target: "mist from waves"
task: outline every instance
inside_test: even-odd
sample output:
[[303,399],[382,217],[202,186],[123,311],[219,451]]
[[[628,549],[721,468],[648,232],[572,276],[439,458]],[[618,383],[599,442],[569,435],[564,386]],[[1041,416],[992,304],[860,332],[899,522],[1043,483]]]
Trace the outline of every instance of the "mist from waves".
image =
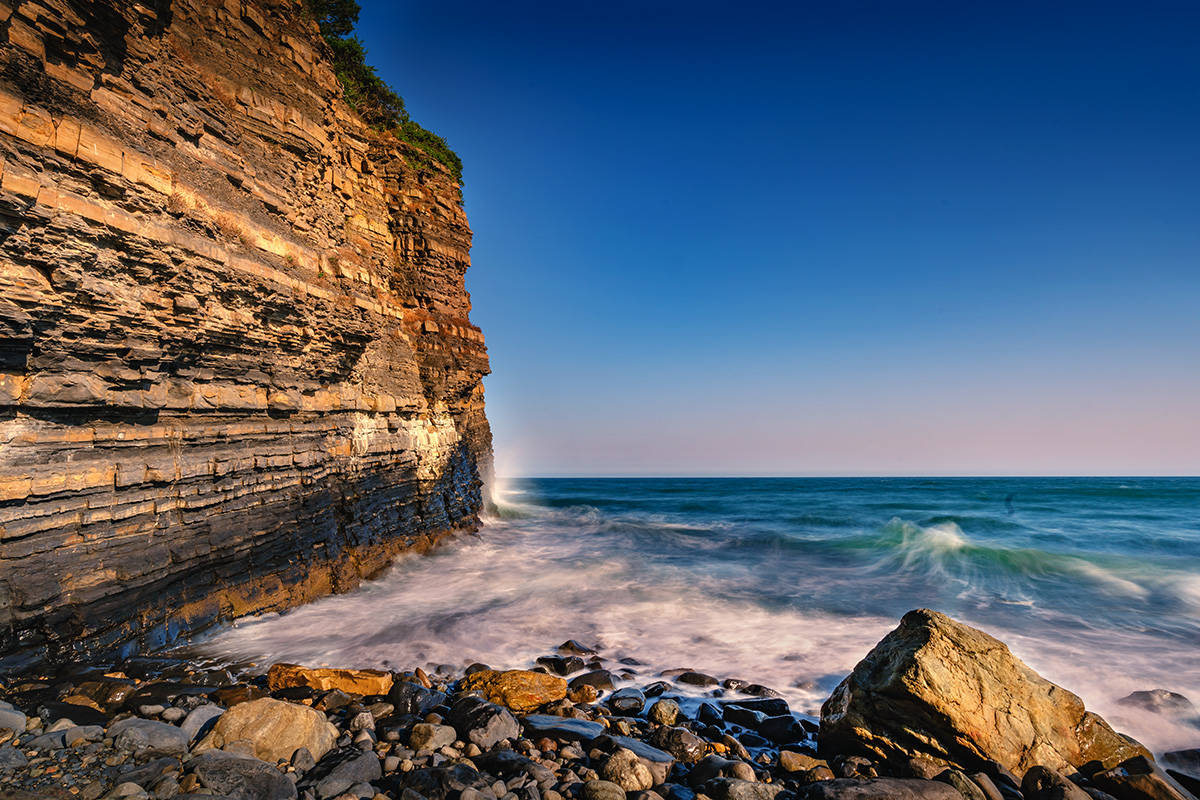
[[1200,498],[1200,481],[1175,485],[1082,482],[1073,486],[1038,478],[1018,482],[724,481],[704,479],[588,480],[519,481],[495,490],[497,506],[480,531],[426,556],[402,556],[385,575],[349,594],[327,598],[286,613],[243,620],[216,633],[200,645],[208,652],[230,658],[355,667],[465,666],[476,661],[502,668],[525,667],[569,637],[598,647],[605,658],[635,657],[647,682],[661,670],[684,667],[768,685],[783,693],[797,710],[816,715],[821,702],[862,656],[912,607],[932,607],[994,634],[1041,674],[1082,696],[1089,707],[1157,751],[1200,745],[1200,729],[1193,720],[1168,720],[1115,702],[1136,689],[1167,688],[1200,702],[1200,668],[1193,657],[1200,643],[1200,528],[1191,513]]

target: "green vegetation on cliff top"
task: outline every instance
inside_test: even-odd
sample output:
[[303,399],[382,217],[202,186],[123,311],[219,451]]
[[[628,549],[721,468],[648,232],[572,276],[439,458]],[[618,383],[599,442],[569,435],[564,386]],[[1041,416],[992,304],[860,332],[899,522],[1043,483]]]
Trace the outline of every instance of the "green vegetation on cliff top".
[[366,63],[366,50],[353,32],[361,9],[356,0],[305,0],[305,7],[311,18],[317,22],[323,38],[332,50],[335,72],[343,88],[344,98],[365,122],[378,130],[391,132],[397,138],[414,146],[431,159],[446,166],[461,186],[462,180],[462,161],[440,136],[426,129],[410,118],[400,95],[378,76],[374,68]]

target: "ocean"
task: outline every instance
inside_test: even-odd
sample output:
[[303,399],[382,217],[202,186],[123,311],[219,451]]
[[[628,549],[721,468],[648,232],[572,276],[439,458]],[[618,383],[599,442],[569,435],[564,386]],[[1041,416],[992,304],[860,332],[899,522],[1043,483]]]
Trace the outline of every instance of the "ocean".
[[910,608],[932,607],[997,636],[1039,673],[1082,696],[1088,706],[1156,751],[1200,745],[1200,721],[1143,712],[1117,702],[1132,691],[1165,688],[1200,702],[1200,478],[739,478],[513,479],[495,489],[496,507],[478,534],[463,537],[427,556],[402,556],[386,574],[349,594],[330,597],[283,614],[242,620],[207,637],[199,648],[222,658],[400,669],[481,662],[501,668],[525,667],[569,637],[597,647],[608,659],[635,658],[647,683],[662,669],[684,668],[770,685],[802,712],[817,715],[822,699]]

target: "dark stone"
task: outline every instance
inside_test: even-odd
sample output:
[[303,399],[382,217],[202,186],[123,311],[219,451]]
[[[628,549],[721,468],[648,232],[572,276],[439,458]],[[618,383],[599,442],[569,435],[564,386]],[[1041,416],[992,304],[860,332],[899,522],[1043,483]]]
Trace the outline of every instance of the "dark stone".
[[1136,691],[1117,701],[1121,705],[1138,708],[1154,713],[1170,716],[1184,716],[1196,713],[1196,708],[1186,696],[1160,688],[1151,690]]
[[990,800],[984,791],[969,777],[958,769],[946,769],[937,775],[935,779],[948,784],[958,790],[965,800]]
[[574,690],[586,685],[591,686],[598,690],[605,690],[612,689],[614,685],[612,675],[608,670],[598,669],[580,675],[570,681],[568,685],[569,689]]
[[618,690],[608,697],[607,703],[614,713],[627,716],[633,716],[641,713],[645,705],[645,696],[640,690],[631,687]]
[[189,762],[189,767],[205,787],[232,800],[292,800],[297,797],[297,787],[274,766],[253,757],[233,754],[218,750],[212,750],[201,754]]
[[485,701],[475,696],[460,697],[452,706],[448,721],[457,731],[462,740],[472,742],[484,750],[489,750],[501,741],[518,737],[520,733],[520,727],[515,717],[505,708]]
[[752,684],[741,689],[743,693],[763,698],[782,698],[781,693],[771,688],[757,684]]
[[755,730],[767,717],[763,712],[734,705],[725,705],[722,712],[725,721],[748,729]]
[[393,705],[394,709],[393,713],[400,715],[407,714],[422,717],[445,702],[447,696],[443,693],[427,689],[419,684],[407,682],[399,682],[394,684],[387,696],[387,701]]
[[648,698],[658,697],[668,691],[673,689],[672,685],[664,681],[656,681],[642,688],[644,695]]
[[650,739],[651,744],[675,757],[678,761],[689,764],[694,763],[703,757],[706,747],[704,740],[685,728],[663,726],[655,730]]
[[545,656],[537,659],[537,663],[546,667],[553,673],[561,676],[565,676],[585,669],[585,664],[582,658],[575,656]]
[[780,792],[784,791],[784,787],[778,784],[769,784],[729,778],[718,778],[704,785],[705,794],[717,800],[773,800]]
[[724,722],[722,711],[715,705],[711,703],[705,702],[699,705],[697,713],[697,720],[707,725],[720,725]]
[[1026,800],[1089,800],[1089,796],[1078,786],[1059,773],[1041,765],[1029,768],[1022,780],[1022,792]]
[[382,778],[382,770],[378,756],[372,751],[362,751],[355,747],[332,752],[323,757],[304,777],[298,785],[300,790],[311,789],[320,800],[337,796],[356,784],[374,781]]
[[483,771],[505,779],[520,775],[525,775],[539,785],[548,788],[555,782],[555,776],[553,771],[527,757],[510,750],[499,749],[473,757],[471,760]]
[[26,766],[28,760],[24,753],[9,744],[0,745],[0,771],[20,768]]
[[140,766],[129,767],[118,773],[115,783],[130,782],[146,787],[150,786],[161,777],[170,773],[177,773],[182,771],[182,763],[180,759],[175,757],[163,757],[151,761]]
[[557,650],[561,653],[582,656],[592,656],[596,655],[596,650],[581,644],[574,639],[570,639],[558,646]]
[[493,779],[464,764],[434,767],[416,770],[408,773],[396,773],[391,776],[394,791],[401,794],[402,800],[410,790],[426,800],[455,800],[467,790],[474,790],[486,800],[496,800],[496,795],[492,789]]
[[658,787],[661,795],[666,800],[696,800],[696,792],[684,785],[672,783],[668,783]]
[[694,788],[702,787],[710,781],[720,778],[732,778],[747,779],[754,776],[754,770],[750,765],[742,761],[723,758],[714,754],[706,756],[697,763],[688,774],[687,781]]
[[564,740],[579,741],[590,743],[605,732],[604,726],[599,723],[577,719],[571,719],[549,715],[534,714],[525,716],[522,721],[527,736],[533,740],[544,736]]
[[1115,768],[1092,775],[1090,780],[1096,787],[1120,800],[1188,800],[1183,792],[1157,764],[1143,756],[1137,756],[1122,763]]
[[712,687],[716,686],[720,683],[716,678],[706,674],[694,671],[686,671],[674,677],[675,681],[679,683],[704,687]]
[[962,795],[954,788],[946,783],[917,779],[881,778],[862,780],[840,778],[833,780],[816,782],[807,787],[805,796],[807,800],[962,800]]
[[757,731],[768,739],[778,744],[785,744],[805,740],[807,733],[798,720],[789,714],[784,715],[768,717],[759,724]]
[[742,699],[725,701],[723,705],[727,708],[734,707],[760,712],[766,716],[777,716],[790,714],[790,708],[787,702],[780,698],[763,698],[761,699]]
[[48,722],[64,718],[68,719],[80,726],[99,725],[106,728],[112,720],[112,715],[86,706],[57,702],[45,702],[40,705],[39,716]]

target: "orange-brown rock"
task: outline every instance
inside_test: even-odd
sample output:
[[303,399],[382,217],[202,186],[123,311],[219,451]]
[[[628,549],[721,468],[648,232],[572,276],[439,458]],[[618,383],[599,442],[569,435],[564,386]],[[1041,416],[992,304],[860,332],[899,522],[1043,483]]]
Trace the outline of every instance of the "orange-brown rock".
[[293,664],[277,663],[270,668],[267,675],[269,690],[274,691],[285,688],[302,686],[322,691],[339,690],[348,694],[367,695],[386,695],[392,686],[393,678],[390,672],[366,669],[361,670],[326,668],[308,668]]
[[0,5],[0,671],[29,657],[157,646],[217,620],[281,609],[351,587],[385,567],[399,550],[428,547],[447,532],[476,526],[491,458],[481,379],[489,370],[482,334],[470,321],[465,279],[471,236],[455,179],[412,148],[363,124],[344,103],[325,45],[296,0],[183,0],[154,4],[99,0],[16,0]]
[[533,711],[545,704],[563,699],[567,693],[567,681],[560,677],[532,671],[520,670],[497,671],[493,670],[483,670],[465,677],[459,687],[465,692],[478,691],[488,700],[519,712]]
[[1111,767],[1148,752],[1137,743],[1113,730],[1100,716],[1086,710],[1081,698],[1041,677],[1011,653],[1001,641],[935,611],[920,609],[905,614],[899,626],[876,645],[822,706],[819,739],[821,755],[860,754],[874,759],[900,761],[914,756],[969,770],[982,770],[994,761],[1019,776],[1038,765],[1071,774],[1082,768]]

